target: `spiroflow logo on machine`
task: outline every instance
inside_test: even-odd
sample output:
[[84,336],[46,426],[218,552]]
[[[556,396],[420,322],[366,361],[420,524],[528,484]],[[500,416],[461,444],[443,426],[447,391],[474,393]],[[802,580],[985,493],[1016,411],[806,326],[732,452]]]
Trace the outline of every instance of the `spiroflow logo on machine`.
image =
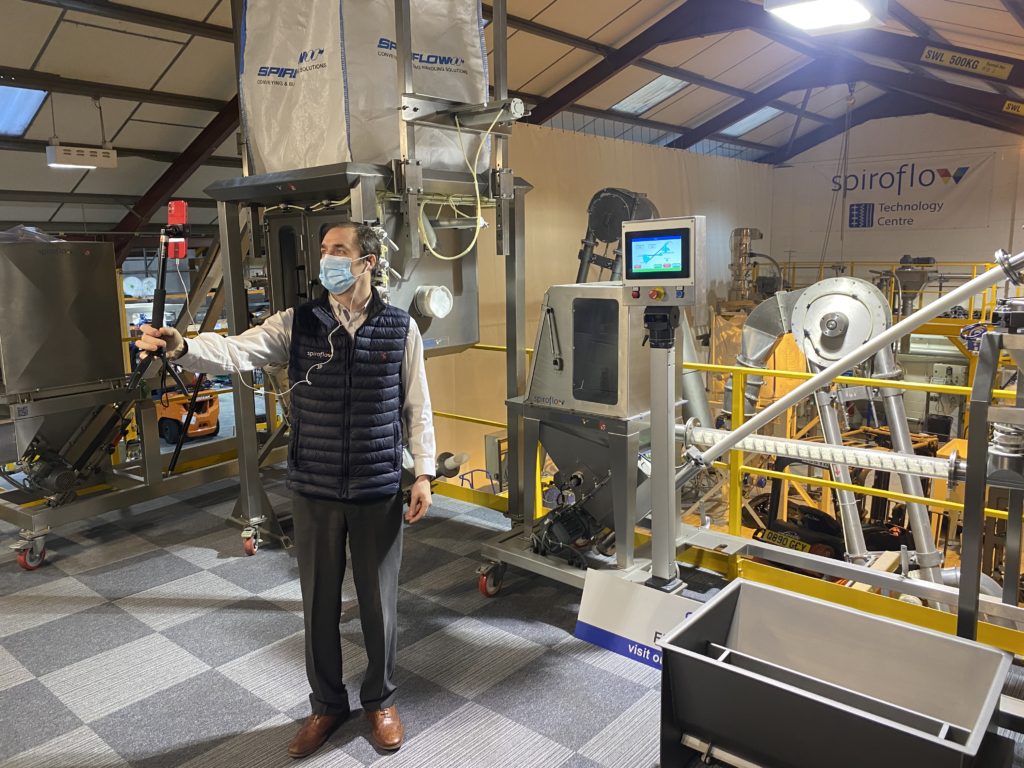
[[289,67],[282,67],[266,65],[258,67],[258,84],[280,85],[291,86],[301,73],[314,70],[327,68],[326,56],[324,48],[314,48],[301,51],[297,54],[297,63]]
[[[413,64],[419,68],[434,71],[440,71],[464,74],[468,72],[465,66],[465,58],[460,56],[434,53],[425,53],[413,51],[412,56]],[[386,37],[380,37],[377,43],[378,56],[396,57],[397,43]]]
[[831,178],[832,191],[871,193],[898,199],[883,201],[850,203],[848,224],[849,228],[897,227],[913,227],[916,219],[912,214],[940,214],[945,206],[945,202],[940,200],[903,200],[904,196],[929,193],[944,192],[944,188],[952,188],[960,184],[970,170],[970,166],[960,166],[954,169],[944,168],[920,167],[914,162],[901,164],[893,170],[871,171],[843,175],[836,175]]

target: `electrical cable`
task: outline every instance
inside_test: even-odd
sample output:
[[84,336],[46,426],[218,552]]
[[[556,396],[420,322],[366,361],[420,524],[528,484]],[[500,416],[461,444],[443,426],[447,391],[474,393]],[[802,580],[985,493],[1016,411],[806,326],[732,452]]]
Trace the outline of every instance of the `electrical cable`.
[[847,102],[846,118],[845,125],[840,147],[840,153],[837,162],[837,174],[841,181],[840,187],[834,190],[826,227],[819,263],[819,271],[823,265],[831,238],[831,233],[840,196],[840,191],[844,204],[846,197],[846,177],[848,168],[849,137],[851,126],[851,119],[852,107],[855,102],[851,89]]
[[476,226],[472,239],[467,247],[459,254],[452,256],[446,256],[436,251],[430,244],[426,234],[424,219],[426,202],[419,206],[418,227],[421,241],[426,249],[434,256],[440,259],[448,261],[456,261],[467,255],[475,248],[480,232],[483,227],[482,216],[482,204],[479,186],[476,176],[476,170],[483,147],[487,144],[487,140],[504,111],[502,107],[482,137],[472,163],[471,164],[462,139],[461,127],[457,115],[455,119],[455,123],[463,156],[473,182],[476,207]]

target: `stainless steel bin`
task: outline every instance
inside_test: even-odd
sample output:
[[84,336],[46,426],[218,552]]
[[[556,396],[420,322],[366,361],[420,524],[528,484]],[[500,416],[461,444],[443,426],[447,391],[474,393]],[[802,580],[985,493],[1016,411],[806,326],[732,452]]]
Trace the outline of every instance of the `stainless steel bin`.
[[1011,656],[986,646],[740,579],[735,581],[660,641],[663,648],[662,768],[683,763],[687,750],[679,746],[686,735],[765,768],[908,768],[959,768],[1004,765],[1003,758],[986,757],[998,750],[982,746],[998,739],[993,721]]

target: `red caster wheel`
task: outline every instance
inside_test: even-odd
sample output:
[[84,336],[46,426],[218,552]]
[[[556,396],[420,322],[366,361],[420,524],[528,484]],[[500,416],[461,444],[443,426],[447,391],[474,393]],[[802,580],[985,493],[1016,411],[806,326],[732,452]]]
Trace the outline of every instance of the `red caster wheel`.
[[486,597],[492,598],[498,595],[502,587],[505,568],[503,564],[492,563],[481,567],[478,572],[478,588],[481,594]]
[[17,561],[20,567],[27,571],[32,571],[37,569],[45,563],[46,551],[44,547],[37,552],[31,547],[19,551],[17,557]]
[[247,556],[252,556],[258,553],[259,546],[258,542],[255,536],[254,536],[243,539],[243,550]]

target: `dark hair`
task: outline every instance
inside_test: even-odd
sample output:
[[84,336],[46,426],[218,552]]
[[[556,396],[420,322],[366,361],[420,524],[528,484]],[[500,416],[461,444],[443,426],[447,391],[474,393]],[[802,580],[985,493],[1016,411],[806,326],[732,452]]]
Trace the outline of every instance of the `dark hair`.
[[355,230],[360,252],[364,256],[374,256],[379,259],[381,255],[382,245],[380,239],[371,226],[354,222],[344,222],[330,226],[324,233],[333,229],[342,228]]

